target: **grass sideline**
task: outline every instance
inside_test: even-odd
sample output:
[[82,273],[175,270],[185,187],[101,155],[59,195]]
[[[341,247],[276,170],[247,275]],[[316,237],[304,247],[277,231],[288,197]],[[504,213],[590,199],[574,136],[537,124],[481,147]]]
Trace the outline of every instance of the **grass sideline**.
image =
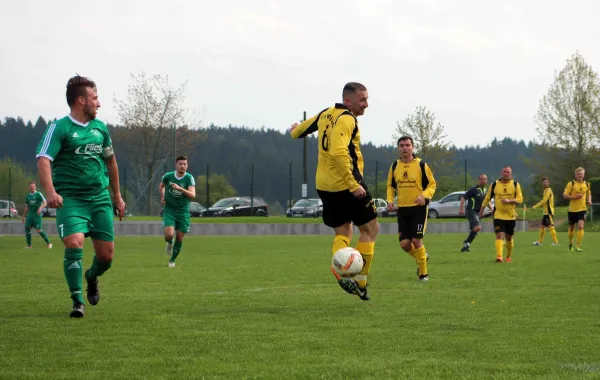
[[[68,319],[70,304],[62,271],[63,252],[55,235],[50,237],[57,247],[48,251],[39,237],[34,235],[33,250],[23,251],[24,237],[0,237],[0,289],[0,379],[71,379],[75,376],[85,379],[321,379],[342,378],[365,379],[530,379],[596,379],[600,377],[597,337],[600,333],[598,294],[598,279],[600,234],[585,234],[582,253],[566,253],[565,234],[560,234],[561,247],[548,246],[536,247],[530,243],[538,237],[536,233],[517,233],[513,263],[494,264],[493,234],[480,234],[469,253],[458,253],[463,234],[434,234],[426,236],[425,244],[431,256],[428,284],[416,281],[414,260],[399,250],[395,237],[384,237],[378,241],[370,279],[372,301],[364,302],[341,291],[329,271],[331,236],[238,237],[186,237],[176,268],[168,268],[161,237],[116,237],[116,258],[112,269],[100,279],[101,301],[97,306],[87,306],[84,320]],[[90,242],[86,240],[84,268],[91,263]]]

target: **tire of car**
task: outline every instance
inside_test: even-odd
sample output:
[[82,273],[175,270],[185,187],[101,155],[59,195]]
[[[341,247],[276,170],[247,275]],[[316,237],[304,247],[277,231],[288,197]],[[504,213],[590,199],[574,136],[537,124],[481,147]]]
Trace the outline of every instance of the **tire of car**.
[[223,214],[223,217],[230,217],[234,215],[230,212],[227,212]]
[[256,216],[258,216],[262,217],[266,216],[266,214],[263,210],[259,210],[256,212]]
[[428,213],[428,218],[433,219],[435,219],[439,217],[439,215],[437,211],[435,210],[430,210]]

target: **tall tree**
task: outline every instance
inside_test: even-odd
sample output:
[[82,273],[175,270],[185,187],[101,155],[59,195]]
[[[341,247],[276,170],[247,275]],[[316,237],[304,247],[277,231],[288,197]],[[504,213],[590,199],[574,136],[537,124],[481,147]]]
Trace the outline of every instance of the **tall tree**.
[[564,160],[543,160],[549,164],[563,163],[569,168],[553,168],[556,170],[569,171],[575,166],[585,166],[597,161],[598,145],[600,141],[600,81],[597,74],[577,51],[567,62],[564,68],[556,75],[548,93],[541,99],[535,119],[538,134],[547,157],[555,157],[560,154]]
[[19,210],[21,214],[24,208],[25,198],[27,194],[29,182],[35,179],[33,174],[27,172],[21,165],[9,158],[0,159],[0,198],[3,199],[8,200],[9,196]]
[[131,76],[133,83],[129,86],[127,98],[123,100],[115,99],[120,120],[124,128],[115,128],[115,134],[132,158],[131,167],[139,174],[143,174],[145,178],[137,189],[140,193],[138,197],[146,197],[147,215],[152,215],[152,206],[155,201],[152,195],[157,193],[156,186],[159,168],[164,165],[168,165],[169,170],[173,169],[175,155],[191,151],[199,139],[199,132],[187,124],[186,113],[184,106],[186,82],[178,87],[173,87],[166,76],[156,75],[149,77],[143,73]]
[[446,137],[444,126],[436,120],[435,114],[424,106],[417,106],[414,112],[401,122],[397,122],[397,127],[394,136],[394,145],[398,138],[404,135],[408,135],[412,137],[414,141],[415,154],[426,160],[434,172],[442,171],[444,169],[448,169],[454,162],[454,153],[449,150],[449,142],[444,141]]
[[209,198],[207,204],[206,182],[207,178],[205,175],[196,177],[196,199],[206,207],[208,207],[220,199],[235,196],[237,195],[235,188],[231,185],[224,175],[220,174],[211,174],[208,181],[209,189]]

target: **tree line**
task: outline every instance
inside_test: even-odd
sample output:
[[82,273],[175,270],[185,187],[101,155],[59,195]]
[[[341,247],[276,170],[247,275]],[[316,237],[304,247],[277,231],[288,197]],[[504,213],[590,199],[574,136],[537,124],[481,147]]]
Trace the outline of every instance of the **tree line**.
[[[309,197],[316,197],[314,182],[317,157],[317,141],[315,137],[307,138],[306,170],[303,164],[303,142],[292,140],[288,133],[266,128],[256,129],[234,126],[204,126],[184,109],[185,83],[177,87],[170,84],[167,77],[156,75],[148,77],[144,73],[131,76],[132,81],[125,99],[115,99],[120,119],[118,125],[108,125],[121,171],[121,183],[130,211],[141,214],[156,215],[160,209],[157,190],[158,183],[165,172],[173,170],[175,157],[183,154],[189,157],[189,171],[197,177],[197,200],[208,207],[222,197],[253,194],[262,197],[270,204],[270,213],[282,213],[291,200],[299,200],[305,171]],[[414,137],[417,154],[432,166],[438,184],[436,198],[473,185],[478,175],[484,172],[492,180],[498,177],[502,166],[512,166],[515,179],[523,185],[527,203],[538,202],[541,194],[540,177],[549,176],[559,195],[563,185],[572,178],[574,169],[580,165],[586,168],[588,178],[596,176],[600,167],[598,144],[600,140],[600,84],[597,75],[578,52],[568,59],[564,68],[559,71],[535,114],[539,142],[526,142],[509,138],[495,139],[485,146],[457,147],[449,143],[443,125],[427,107],[421,106],[398,123],[390,135],[390,145],[376,146],[368,142],[361,145],[365,161],[365,180],[372,194],[384,199],[389,166],[399,156],[393,142],[399,135],[408,134]],[[7,117],[0,124],[0,158],[6,157],[0,173],[0,198],[8,195],[6,167],[18,165],[20,174],[33,178],[36,168],[35,150],[50,120],[39,117],[34,123],[18,117]]]

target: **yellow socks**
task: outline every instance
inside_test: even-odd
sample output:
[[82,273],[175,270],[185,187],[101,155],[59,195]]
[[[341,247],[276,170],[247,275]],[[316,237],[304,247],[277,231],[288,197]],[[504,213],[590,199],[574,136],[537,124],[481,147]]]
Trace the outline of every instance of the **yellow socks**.
[[574,229],[569,229],[568,234],[569,241],[569,245],[572,245],[573,244],[573,240],[574,234],[575,233]]
[[359,287],[364,289],[367,285],[367,276],[369,272],[373,257],[374,253],[375,242],[363,242],[359,241],[356,246],[356,250],[360,253],[363,258],[364,262],[364,266],[359,275],[355,275],[354,279]]
[[501,259],[503,256],[503,240],[495,240],[496,257]]
[[544,238],[545,234],[545,227],[541,227],[540,231],[540,235],[539,242],[540,244],[543,243]]
[[551,234],[553,242],[556,244],[558,244],[558,241],[556,232],[555,228],[551,226],[550,228],[549,226],[549,230]]
[[582,229],[578,229],[577,233],[577,237],[576,239],[577,243],[577,247],[580,247],[581,245],[582,240],[584,235],[584,230]]
[[410,255],[414,258],[415,258],[416,261],[417,258],[416,253],[416,249],[412,243],[411,244],[411,250],[407,252]]
[[427,269],[426,250],[424,245],[423,244],[420,248],[416,249],[413,248],[414,255],[416,259],[418,266],[419,271],[419,275],[426,275],[428,274]]
[[512,254],[512,252],[514,245],[514,239],[511,240],[506,242],[507,258],[510,258]]
[[333,241],[332,246],[332,255],[333,255],[339,250],[343,248],[348,247],[350,243],[350,239],[346,236],[342,235],[336,235]]

